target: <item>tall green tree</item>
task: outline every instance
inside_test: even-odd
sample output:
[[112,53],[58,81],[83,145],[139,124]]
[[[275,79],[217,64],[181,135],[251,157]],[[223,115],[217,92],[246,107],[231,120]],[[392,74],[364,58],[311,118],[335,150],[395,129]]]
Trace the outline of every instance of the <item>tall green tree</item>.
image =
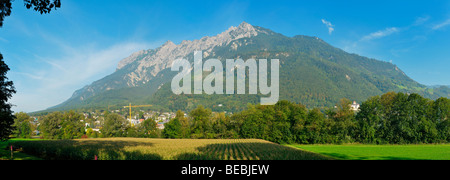
[[31,138],[32,134],[32,127],[31,122],[34,120],[29,115],[23,112],[20,112],[15,114],[14,126],[15,128],[14,134],[16,137],[25,138]]
[[41,131],[44,138],[49,139],[62,139],[63,133],[61,133],[62,124],[63,120],[63,114],[59,112],[53,112],[45,116],[43,116],[40,120],[40,127],[39,125],[40,131]]
[[115,113],[109,113],[106,117],[105,115],[105,120],[102,130],[101,128],[101,133],[103,133],[105,137],[118,137],[123,136],[125,131],[128,124],[128,121],[126,120],[121,116]]
[[438,138],[442,140],[442,141],[446,141],[449,142],[450,140],[450,99],[448,99],[443,97],[434,101],[431,112],[430,117],[434,122],[437,126],[436,127],[438,131],[440,137]]
[[209,109],[205,108],[201,105],[199,105],[199,106],[190,112],[190,116],[192,119],[192,132],[191,136],[195,137],[196,138],[211,138],[213,137],[212,132],[212,124],[210,120],[212,111]]
[[352,136],[354,131],[354,128],[356,124],[354,120],[355,112],[351,110],[350,106],[352,102],[349,100],[345,98],[344,98],[339,101],[340,102],[336,105],[337,109],[336,111],[332,117],[335,123],[333,129],[332,129],[334,133],[341,142],[348,142],[352,140]]
[[63,139],[69,139],[80,138],[85,132],[85,128],[84,124],[85,123],[80,120],[84,120],[84,116],[79,113],[74,112],[76,111],[71,110],[71,111],[64,113],[63,115],[61,124],[63,133],[62,136]]
[[0,141],[4,141],[9,139],[9,136],[13,133],[14,127],[13,128],[14,121],[14,117],[13,112],[11,109],[12,106],[8,101],[16,91],[13,85],[13,81],[8,81],[8,79],[6,76],[7,72],[10,70],[9,68],[3,60],[3,57],[1,53],[0,55]]
[[165,125],[163,132],[164,137],[172,139],[177,139],[182,138],[182,125],[177,117],[171,120],[167,123]]
[[267,106],[264,111],[265,117],[272,119],[271,124],[271,128],[270,136],[273,142],[282,143],[292,143],[293,138],[292,134],[291,129],[292,124],[294,124],[294,120],[292,115],[292,113],[298,110],[294,108],[297,104],[290,102],[286,100],[282,100],[277,102],[274,106]]
[[190,136],[190,122],[188,118],[186,117],[185,116],[185,112],[178,110],[176,113],[176,118],[180,121],[181,127],[181,137],[184,138],[189,138]]
[[213,132],[215,134],[215,138],[225,138],[229,137],[229,133],[228,132],[226,123],[228,118],[223,111],[219,113],[213,113],[213,115],[211,119]]
[[[395,92],[389,92],[384,94],[380,96],[380,101],[382,108],[382,113],[379,117],[381,118],[381,121],[380,132],[378,132],[379,137],[385,141],[386,142],[393,142],[396,136],[394,135],[395,133],[394,129],[396,128],[396,123],[395,119],[398,114],[394,109],[395,102],[397,98],[397,93]],[[361,107],[360,110],[362,111]]]
[[264,135],[269,129],[268,125],[265,121],[268,119],[264,119],[263,114],[261,110],[257,108],[257,105],[253,105],[249,104],[247,107],[247,110],[245,110],[239,113],[233,115],[233,119],[239,124],[240,124],[239,133],[242,138],[259,138],[263,139]]
[[383,128],[383,107],[380,101],[380,96],[376,96],[370,98],[366,101],[361,104],[360,110],[356,116],[357,125],[357,129],[355,133],[355,137],[359,142],[368,143],[381,143],[382,139],[383,131],[382,126]]
[[325,117],[323,113],[321,112],[319,108],[314,108],[308,112],[305,125],[305,136],[308,137],[306,142],[312,144],[320,143],[324,143],[322,135],[328,133],[325,131]]
[[151,118],[150,118],[146,120],[145,120],[137,126],[137,130],[140,138],[141,137],[153,138],[158,136],[157,131],[157,124],[155,120]]
[[308,113],[306,107],[300,104],[294,106],[292,112],[290,116],[291,127],[291,131],[293,136],[293,140],[296,142],[303,143],[308,143],[308,139],[306,136],[305,128],[306,128],[307,119]]

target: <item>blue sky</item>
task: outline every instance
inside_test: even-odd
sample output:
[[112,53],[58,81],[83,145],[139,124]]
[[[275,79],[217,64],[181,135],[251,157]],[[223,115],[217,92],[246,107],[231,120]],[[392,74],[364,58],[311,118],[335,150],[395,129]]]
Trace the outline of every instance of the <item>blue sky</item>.
[[13,81],[18,92],[10,101],[16,105],[12,110],[30,112],[40,110],[59,104],[70,97],[74,91],[113,72],[120,60],[138,50],[155,48],[170,40],[177,44],[184,40],[192,40],[207,36],[213,36],[245,21],[253,25],[264,27],[288,36],[301,35],[317,36],[334,46],[349,52],[385,61],[390,61],[402,69],[409,77],[425,85],[450,84],[450,1],[435,0],[423,1],[368,1],[341,0],[319,1],[282,0],[270,1],[258,0],[192,1],[110,0],[62,0],[62,8],[45,15],[26,9],[22,0],[15,0],[11,16],[5,19],[3,28],[0,28],[0,50],[11,69],[7,76]]

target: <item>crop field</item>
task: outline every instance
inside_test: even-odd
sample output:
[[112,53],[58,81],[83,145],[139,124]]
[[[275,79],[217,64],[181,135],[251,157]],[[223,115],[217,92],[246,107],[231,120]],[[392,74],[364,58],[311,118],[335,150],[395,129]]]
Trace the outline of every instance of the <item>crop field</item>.
[[28,141],[14,141],[11,143],[16,150],[44,159],[53,160],[94,160],[96,156],[100,160],[319,160],[332,159],[322,155],[300,150],[296,148],[284,146],[266,141],[255,139],[157,139],[135,138],[102,138],[98,139],[68,140],[50,140]]
[[450,144],[432,144],[410,145],[374,145],[352,144],[347,145],[291,145],[292,147],[296,147],[304,150],[319,153],[331,157],[338,159],[351,160],[450,160]]
[[[4,142],[6,141],[0,141],[0,160],[10,160],[11,158],[10,144],[14,143],[16,141],[32,141],[37,139],[11,139],[11,140]],[[13,154],[13,159],[16,160],[41,160],[40,158],[23,153],[22,153],[18,151],[14,151]]]

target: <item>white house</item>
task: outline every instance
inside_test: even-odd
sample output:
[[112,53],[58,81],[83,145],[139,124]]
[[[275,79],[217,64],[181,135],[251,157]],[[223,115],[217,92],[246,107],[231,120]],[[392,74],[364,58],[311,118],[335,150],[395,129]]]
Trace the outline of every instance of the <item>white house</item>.
[[354,102],[350,105],[350,109],[354,111],[358,111],[360,106],[361,105],[355,102],[357,101],[352,101]]
[[158,123],[157,126],[157,128],[163,130],[164,128],[165,127],[163,123]]
[[129,120],[132,125],[136,125],[140,123],[141,122],[137,119],[132,119],[130,120]]

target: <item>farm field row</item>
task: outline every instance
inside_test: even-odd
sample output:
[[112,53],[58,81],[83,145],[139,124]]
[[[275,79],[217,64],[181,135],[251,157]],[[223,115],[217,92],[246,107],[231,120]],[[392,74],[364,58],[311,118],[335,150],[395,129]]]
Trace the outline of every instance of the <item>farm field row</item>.
[[347,145],[290,145],[288,146],[299,148],[299,149],[322,154],[330,157],[338,159],[351,160],[450,160],[450,144],[430,144],[408,145],[375,145],[353,144],[349,144]]

